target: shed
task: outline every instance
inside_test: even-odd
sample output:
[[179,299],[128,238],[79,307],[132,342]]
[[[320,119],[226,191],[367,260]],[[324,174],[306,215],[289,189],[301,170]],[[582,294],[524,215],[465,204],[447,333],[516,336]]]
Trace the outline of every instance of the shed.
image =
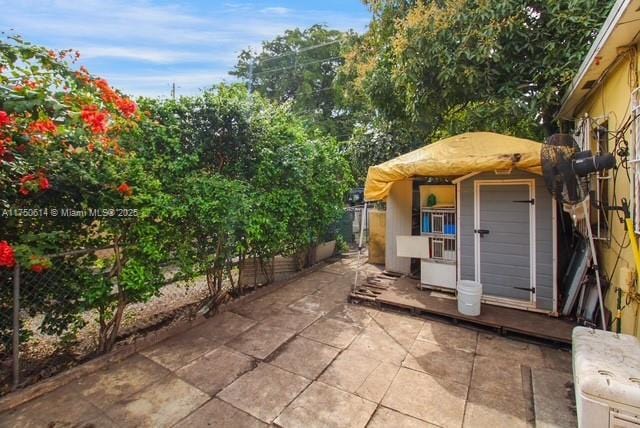
[[[556,203],[546,188],[541,174],[540,159],[541,143],[488,132],[463,134],[442,140],[378,165],[369,168],[365,189],[366,201],[387,201],[385,266],[387,270],[410,275],[412,259],[420,259],[420,286],[454,292],[459,279],[480,281],[483,285],[483,302],[552,314],[557,313],[557,294]],[[414,186],[414,181],[421,181],[421,185]]]

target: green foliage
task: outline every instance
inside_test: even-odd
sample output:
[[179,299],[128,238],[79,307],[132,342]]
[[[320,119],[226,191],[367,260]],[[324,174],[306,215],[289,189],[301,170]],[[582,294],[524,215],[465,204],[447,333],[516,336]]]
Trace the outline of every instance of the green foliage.
[[[438,138],[468,131],[491,131],[540,140],[557,129],[553,119],[563,94],[613,3],[609,0],[550,1],[527,3],[508,1],[448,0],[423,2],[387,0],[369,0],[368,4],[375,15],[369,30],[348,54],[339,79],[345,83],[345,91],[354,103],[367,103],[372,114],[368,126],[385,133],[387,128],[402,129],[410,138],[403,143],[415,148]],[[357,157],[367,158],[366,153]]]
[[267,99],[280,103],[291,103],[293,112],[303,118],[310,128],[318,128],[340,140],[348,139],[357,112],[343,103],[341,86],[336,81],[337,72],[344,62],[344,53],[358,36],[352,31],[343,32],[329,29],[322,25],[314,25],[302,30],[297,28],[289,30],[271,40],[263,42],[261,51],[258,55],[250,50],[243,50],[238,58],[238,62],[231,74],[247,81],[255,91]]
[[[135,153],[140,144],[130,137],[137,133],[138,121],[135,103],[111,88],[106,81],[92,76],[84,69],[74,70],[71,51],[54,52],[13,37],[0,43],[0,109],[4,118],[0,131],[0,179],[1,239],[9,242],[21,267],[22,308],[31,314],[45,314],[40,330],[46,333],[61,334],[82,324],[82,314],[88,310],[97,309],[100,323],[99,350],[109,350],[118,333],[122,313],[128,303],[144,301],[156,293],[160,285],[159,266],[166,254],[164,224],[158,220],[165,207],[157,202],[163,200],[160,184],[147,170]],[[93,254],[47,257],[53,254],[107,246],[117,244],[115,254],[99,259]],[[3,287],[0,299],[1,307],[11,307],[9,287]],[[0,328],[7,351],[10,326],[4,323]],[[3,323],[10,322],[9,317],[0,317]],[[68,215],[69,210],[83,215]]]
[[[134,103],[83,69],[77,71],[60,55],[15,39],[0,50],[4,72],[0,73],[0,209],[38,208],[38,216],[3,215],[0,241],[9,241],[22,268],[23,308],[33,315],[45,313],[40,331],[67,337],[83,325],[83,315],[94,309],[99,327],[98,352],[110,351],[117,338],[127,305],[146,301],[158,294],[165,281],[160,267],[169,262],[177,263],[184,279],[205,273],[213,309],[226,294],[222,283],[227,277],[235,286],[232,271],[235,261],[253,256],[262,261],[278,254],[300,254],[319,241],[341,214],[342,201],[351,181],[348,166],[334,140],[312,131],[285,105],[277,106],[257,94],[250,96],[243,85],[219,85],[196,96],[164,101],[141,99],[139,114]],[[10,349],[10,317],[0,317],[0,336],[5,352]],[[0,309],[11,309],[11,287],[1,287]],[[11,272],[4,255],[0,276],[10,282]],[[82,249],[112,246],[110,250],[97,254]],[[78,211],[80,216],[62,215],[64,208]],[[50,215],[57,208],[59,215]]]
[[140,153],[150,169],[156,169],[165,193],[170,195],[173,214],[166,221],[174,225],[175,251],[183,276],[188,277],[200,272],[206,275],[213,304],[221,299],[222,280],[228,278],[233,282],[231,273],[232,261],[252,257],[265,261],[278,254],[291,255],[304,253],[309,247],[318,243],[342,213],[344,196],[352,182],[348,164],[334,139],[310,132],[303,120],[291,112],[289,105],[275,105],[256,93],[251,98],[243,85],[219,85],[198,96],[165,101],[142,100],[141,106],[149,109],[152,126],[141,125],[142,133],[138,138],[150,142]]

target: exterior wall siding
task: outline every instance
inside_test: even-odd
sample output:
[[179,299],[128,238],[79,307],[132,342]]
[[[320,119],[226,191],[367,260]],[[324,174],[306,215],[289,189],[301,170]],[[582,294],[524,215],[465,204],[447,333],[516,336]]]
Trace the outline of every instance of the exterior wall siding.
[[[634,80],[632,74],[638,73],[637,61],[631,61],[627,56],[615,67],[610,70],[599,85],[594,89],[590,97],[580,100],[579,110],[574,113],[573,119],[582,117],[587,113],[596,124],[606,120],[609,131],[613,132],[619,129],[624,122],[630,115],[631,94],[634,89],[629,83]],[[622,287],[627,280],[625,271],[635,270],[635,266],[631,247],[621,249],[615,242],[622,242],[625,235],[625,225],[617,221],[614,214],[610,223],[612,238],[610,246],[607,242],[596,242],[600,264],[603,271],[612,276],[609,288],[605,298],[605,305],[612,313],[616,312],[616,297],[615,288]],[[633,302],[622,311],[622,333],[633,334],[640,337],[640,319],[635,315],[640,313],[637,309],[638,303]],[[630,198],[630,185],[624,173],[619,173],[623,178],[616,180],[615,187],[616,201],[612,201],[610,196],[614,194],[614,184],[612,179],[608,181],[609,204],[619,205],[621,197]],[[614,137],[609,137],[608,146],[609,151],[613,150],[615,143]],[[628,133],[627,138],[631,142],[633,137]],[[617,270],[612,272],[615,265]],[[625,293],[623,300],[627,297]]]
[[409,274],[411,259],[397,256],[397,247],[396,236],[411,235],[412,217],[412,201],[413,197],[412,184],[411,179],[394,183],[387,199],[386,216],[386,234],[385,257],[385,265],[386,269],[395,272]]
[[[522,171],[514,171],[508,176],[497,176],[492,173],[483,173],[470,178],[460,183],[460,244],[460,279],[475,280],[475,249],[474,220],[475,180],[524,179],[535,178],[536,266],[536,308],[548,311],[553,311],[554,276],[553,269],[553,239],[552,198],[546,189],[542,177]],[[504,265],[505,273],[512,268],[506,261]]]

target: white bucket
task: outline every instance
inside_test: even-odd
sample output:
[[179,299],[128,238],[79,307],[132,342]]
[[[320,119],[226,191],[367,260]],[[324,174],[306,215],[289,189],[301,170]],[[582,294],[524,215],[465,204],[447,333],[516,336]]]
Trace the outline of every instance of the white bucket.
[[467,280],[459,280],[457,286],[457,295],[458,311],[462,314],[470,316],[480,316],[482,289],[482,284],[478,282]]

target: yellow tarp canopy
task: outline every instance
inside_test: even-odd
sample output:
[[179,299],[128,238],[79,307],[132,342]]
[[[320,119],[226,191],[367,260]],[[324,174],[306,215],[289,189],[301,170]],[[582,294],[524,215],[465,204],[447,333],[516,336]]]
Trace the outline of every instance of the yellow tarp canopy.
[[444,139],[369,168],[365,185],[365,200],[374,201],[386,199],[394,182],[417,177],[442,177],[461,176],[476,172],[483,172],[513,168],[541,174],[540,155],[542,144],[529,140],[488,132],[466,133]]

